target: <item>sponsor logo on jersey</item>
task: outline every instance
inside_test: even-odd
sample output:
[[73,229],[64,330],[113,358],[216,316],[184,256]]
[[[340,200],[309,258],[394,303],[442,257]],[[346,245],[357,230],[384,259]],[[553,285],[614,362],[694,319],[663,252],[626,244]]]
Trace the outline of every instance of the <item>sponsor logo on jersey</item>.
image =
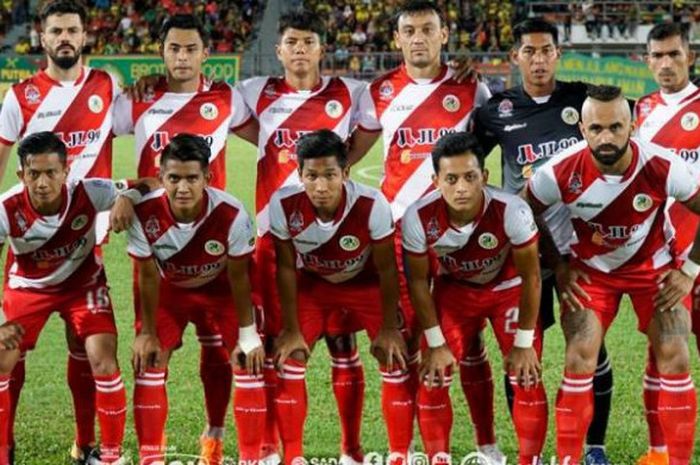
[[222,255],[225,251],[224,244],[219,241],[215,240],[210,240],[205,243],[204,250],[210,255],[214,256],[218,256]]
[[51,249],[40,249],[35,251],[31,254],[31,258],[35,261],[44,263],[39,263],[39,267],[48,267],[52,261],[56,261],[61,260],[73,254],[77,250],[87,244],[88,240],[84,235],[73,242],[69,244]]
[[98,114],[102,112],[104,108],[104,103],[102,98],[98,95],[92,94],[88,99],[88,106],[89,110],[93,113]]
[[396,133],[396,143],[399,148],[409,148],[421,145],[433,145],[443,136],[456,130],[452,128],[420,128],[400,127]]
[[82,214],[74,218],[74,219],[71,224],[71,229],[77,231],[83,228],[87,225],[88,221],[88,219],[87,215]]
[[525,144],[518,146],[516,162],[520,165],[532,164],[540,160],[552,157],[561,151],[579,142],[579,140],[575,136],[554,141],[547,141],[537,144],[536,146],[532,144]]
[[506,125],[504,128],[504,132],[511,132],[519,129],[523,129],[527,127],[527,123],[521,123],[523,124],[518,124]]
[[687,112],[682,116],[681,121],[681,127],[686,131],[692,131],[696,129],[700,124],[700,119],[697,114],[698,113],[692,112]]
[[282,148],[294,148],[299,138],[312,131],[302,130],[298,130],[293,133],[290,129],[286,128],[279,128],[281,129],[276,129],[272,137],[273,144],[277,147]]
[[429,220],[426,229],[426,234],[427,238],[431,241],[435,241],[439,239],[441,232],[439,224],[438,219],[434,217]]
[[564,108],[561,113],[561,117],[564,122],[569,125],[576,125],[579,121],[579,112],[573,107],[569,106]]
[[512,116],[514,106],[511,100],[507,99],[503,99],[499,104],[497,108],[499,118],[504,118]]
[[340,247],[344,250],[349,252],[354,251],[358,249],[360,245],[360,241],[358,237],[351,235],[345,235],[340,238],[339,243]]
[[409,149],[406,149],[401,151],[400,156],[400,161],[402,164],[406,164],[410,163],[412,159],[411,152]]
[[83,147],[98,142],[101,137],[101,129],[91,129],[83,131],[59,132],[55,133],[64,143],[68,149],[79,147]]
[[302,231],[304,224],[304,218],[301,212],[297,210],[291,214],[288,222],[290,231],[295,234]]
[[336,119],[342,116],[344,109],[343,105],[339,101],[335,100],[329,100],[325,106],[325,110],[326,114],[332,118]]
[[452,94],[448,94],[443,98],[442,102],[443,108],[447,111],[451,113],[457,112],[460,109],[461,103],[458,97]]
[[385,80],[380,84],[379,91],[380,98],[384,100],[389,100],[393,99],[395,91],[393,84],[389,80]]
[[608,240],[621,241],[626,241],[644,225],[638,224],[630,226],[626,225],[601,225],[603,224],[588,222],[589,226],[595,230],[591,240],[595,245],[611,247],[616,247],[616,245],[610,243]]
[[653,200],[649,195],[642,193],[636,195],[633,199],[633,209],[639,212],[644,212],[648,210],[653,207]]
[[38,112],[37,115],[37,119],[41,119],[55,117],[59,116],[63,113],[62,112],[61,110],[53,110],[55,111]]
[[569,192],[573,194],[581,194],[583,185],[580,173],[574,172],[571,176],[569,180],[568,187]]
[[391,105],[388,110],[390,112],[405,112],[412,111],[415,107],[415,105],[409,104],[399,104],[397,105]]
[[144,226],[144,231],[148,237],[152,240],[156,239],[160,236],[161,230],[159,221],[155,215],[151,215],[147,220]]
[[200,106],[200,115],[205,119],[210,121],[216,119],[219,113],[218,108],[212,103],[205,103]]
[[25,100],[30,104],[34,105],[39,103],[41,99],[41,94],[39,90],[36,86],[30,84],[26,86],[24,92]]
[[334,271],[350,270],[363,262],[368,255],[366,254],[360,254],[354,257],[347,259],[324,259],[312,254],[302,254],[300,256],[305,267],[321,271]]
[[481,247],[485,249],[490,250],[494,249],[498,246],[499,242],[495,235],[491,233],[487,232],[481,234],[478,239],[478,242]]

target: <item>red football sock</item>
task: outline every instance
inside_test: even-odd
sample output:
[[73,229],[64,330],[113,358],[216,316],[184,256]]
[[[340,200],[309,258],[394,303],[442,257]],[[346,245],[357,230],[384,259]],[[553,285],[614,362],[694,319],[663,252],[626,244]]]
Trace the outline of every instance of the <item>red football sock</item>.
[[303,438],[304,426],[307,414],[307,398],[305,378],[306,364],[289,358],[284,364],[282,371],[278,374],[277,393],[275,400],[275,408],[276,418],[284,450],[284,465],[291,465],[295,458],[303,456]]
[[11,409],[10,380],[10,375],[0,375],[0,465],[9,465],[9,447],[10,447],[8,435],[9,423],[12,414]]
[[528,465],[540,463],[539,458],[543,448],[546,437],[548,414],[546,392],[541,381],[536,386],[525,389],[518,385],[517,380],[511,375],[510,379],[514,392],[513,420],[519,444],[519,462],[523,465]]
[[8,443],[12,448],[15,444],[14,437],[14,426],[17,409],[21,393],[25,379],[25,361],[26,353],[23,353],[14,368],[11,374],[9,387],[10,391],[11,405],[11,413],[8,428]]
[[332,377],[333,389],[337,404],[342,433],[341,446],[343,453],[353,456],[361,452],[360,437],[365,384],[363,367],[357,349],[349,353],[332,355]]
[[658,404],[659,418],[667,442],[669,457],[669,465],[688,465],[692,457],[694,443],[697,408],[697,402],[694,385],[689,373],[672,375],[663,373],[660,377],[661,387]]
[[228,351],[222,344],[220,334],[212,336],[197,336],[201,345],[200,366],[200,377],[203,385],[207,414],[208,427],[224,428],[227,410],[232,390],[232,369]]
[[557,396],[556,405],[557,451],[560,463],[577,464],[580,460],[585,436],[593,416],[593,379],[594,373],[576,374],[566,372]]
[[416,393],[412,392],[409,373],[401,370],[387,371],[385,367],[380,367],[383,379],[381,397],[382,409],[387,428],[387,432],[390,452],[406,458],[412,441],[413,423],[415,412],[415,403]]
[[266,404],[268,407],[266,415],[262,443],[261,459],[272,453],[277,453],[280,441],[276,419],[274,404],[277,390],[278,377],[272,358],[266,358],[263,371],[264,381],[264,387],[266,398]]
[[69,352],[67,367],[67,378],[73,402],[75,416],[76,436],[75,441],[78,446],[85,446],[95,444],[95,385],[89,360],[85,352],[78,353],[74,352]]
[[666,446],[666,442],[661,424],[659,420],[658,409],[659,396],[661,387],[660,382],[660,377],[653,352],[649,350],[648,360],[643,382],[643,395],[646,420],[648,425],[649,445],[653,448],[662,448]]
[[121,446],[123,441],[126,418],[126,397],[125,388],[119,371],[111,375],[94,376],[96,387],[96,410],[100,426],[101,438],[100,452],[102,462],[110,463],[119,459],[121,455]]
[[163,454],[165,446],[164,433],[168,410],[168,402],[165,383],[166,379],[166,370],[147,369],[142,375],[136,375],[133,403],[135,427],[139,445],[140,465],[146,465],[164,460]]
[[247,370],[235,370],[234,376],[235,380],[235,387],[233,401],[234,418],[237,426],[239,457],[239,463],[256,463],[260,458],[261,445],[267,410],[264,386],[264,380],[262,375],[255,376],[247,374]]
[[425,381],[419,386],[417,398],[417,411],[418,423],[425,451],[431,460],[439,453],[449,454],[450,448],[450,435],[453,422],[453,413],[449,393],[449,387],[452,381],[451,372],[446,379],[446,385],[441,387],[434,386],[429,390]]
[[473,345],[472,353],[468,353],[460,363],[460,377],[462,389],[468,404],[470,414],[476,435],[477,445],[495,444],[496,440],[494,428],[494,388],[491,368],[485,348]]

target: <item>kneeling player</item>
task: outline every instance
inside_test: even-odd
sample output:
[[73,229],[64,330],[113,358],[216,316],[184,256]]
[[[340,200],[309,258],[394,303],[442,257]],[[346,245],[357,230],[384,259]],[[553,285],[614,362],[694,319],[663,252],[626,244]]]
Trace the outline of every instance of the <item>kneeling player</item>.
[[25,137],[18,149],[21,170],[17,173],[22,183],[6,192],[0,199],[0,243],[9,240],[11,252],[8,278],[3,297],[3,309],[7,323],[0,334],[3,349],[0,353],[0,465],[11,463],[7,434],[10,420],[10,394],[8,389],[10,375],[22,352],[33,349],[42,328],[53,311],[57,311],[85,346],[96,385],[95,403],[102,437],[101,461],[93,457],[92,463],[121,463],[120,455],[125,423],[126,397],[116,356],[117,338],[113,313],[103,266],[95,255],[95,220],[98,213],[111,209],[117,198],[117,190],[113,182],[105,179],[91,179],[66,182],[69,171],[65,144],[52,132],[39,132]]
[[[248,272],[249,258],[254,249],[254,235],[250,218],[239,201],[222,191],[208,187],[210,150],[203,137],[181,134],[173,138],[162,154],[160,161],[160,177],[164,188],[145,197],[136,207],[136,219],[129,232],[129,252],[138,262],[141,321],[137,323],[137,335],[133,344],[133,361],[136,374],[134,398],[134,415],[142,465],[163,461],[164,431],[168,408],[165,385],[167,368],[171,353],[181,345],[184,329],[190,321],[201,331],[223,335],[222,343],[230,352],[236,348],[234,375],[236,387],[233,402],[238,432],[239,460],[252,462],[258,459],[266,408],[263,386],[262,369],[264,353],[256,328],[250,300],[250,288]],[[222,457],[221,449],[207,457]]]
[[[421,384],[418,393],[418,420],[426,452],[432,457],[438,454],[448,454],[452,417],[449,390],[454,365],[477,338],[484,318],[490,320],[502,352],[507,359],[506,366],[515,394],[513,417],[519,444],[520,464],[537,463],[545,440],[547,421],[547,409],[545,391],[540,381],[541,329],[536,327],[541,289],[537,242],[538,234],[531,210],[521,198],[486,185],[488,173],[484,168],[484,154],[475,137],[466,133],[455,133],[441,137],[432,153],[436,191],[428,194],[408,208],[403,220],[403,240],[411,298],[427,341],[420,373]],[[439,260],[440,268],[431,296],[428,253],[434,253]]]
[[[390,451],[405,460],[411,440],[414,403],[406,367],[406,344],[399,330],[398,299],[398,277],[393,244],[394,229],[389,204],[379,191],[350,181],[346,150],[342,140],[330,130],[320,130],[304,136],[297,144],[297,154],[302,185],[284,187],[274,194],[270,203],[271,230],[275,238],[277,261],[277,281],[283,318],[283,330],[277,342],[277,363],[281,370],[275,404],[284,450],[284,460],[287,465],[303,455],[302,442],[306,414],[305,371],[309,349],[321,335],[347,334],[348,328],[335,327],[332,315],[339,309],[347,310],[349,323],[366,329],[372,341],[372,352],[379,360],[383,377],[382,404],[388,431]],[[297,274],[297,257],[302,265]]]

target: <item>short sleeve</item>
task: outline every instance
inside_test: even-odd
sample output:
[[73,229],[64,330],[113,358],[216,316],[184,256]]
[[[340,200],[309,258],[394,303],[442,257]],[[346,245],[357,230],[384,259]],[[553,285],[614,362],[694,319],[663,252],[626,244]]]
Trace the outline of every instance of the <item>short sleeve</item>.
[[670,164],[667,182],[668,195],[673,198],[681,202],[686,202],[696,195],[699,189],[698,182],[698,173],[694,171],[690,164],[678,156],[670,156]]
[[21,133],[23,122],[22,112],[16,96],[14,88],[10,88],[6,93],[0,113],[0,143],[7,145],[13,145],[19,138]]
[[527,185],[528,194],[534,201],[540,204],[544,207],[548,207],[562,200],[557,181],[554,173],[552,161],[549,161],[533,174]]
[[117,196],[118,195],[117,182],[110,179],[98,178],[91,178],[79,181],[82,182],[86,190],[86,191],[97,211],[107,211],[113,206]]
[[146,237],[141,223],[138,218],[135,218],[127,234],[127,251],[129,255],[137,259],[145,259],[150,258],[153,254],[149,243]]
[[359,128],[368,131],[380,131],[382,128],[381,124],[377,117],[376,108],[371,93],[371,86],[368,85],[364,87],[363,91],[359,94],[358,112],[355,121]]
[[0,204],[0,245],[4,244],[6,239],[9,235],[10,231],[10,227],[9,220],[6,209],[4,204]]
[[375,198],[369,219],[369,224],[370,236],[373,241],[380,241],[393,233],[395,229],[394,226],[390,204],[382,194],[378,192]]
[[425,254],[428,250],[428,246],[424,229],[421,222],[418,214],[418,210],[415,204],[408,208],[403,216],[401,228],[402,244],[403,248],[407,251],[414,254]]
[[232,87],[231,90],[231,118],[229,126],[229,130],[233,131],[247,124],[253,116],[250,108],[246,102],[242,93],[238,86]]
[[280,197],[276,192],[271,198],[269,205],[270,227],[271,233],[277,238],[283,240],[287,240],[291,239],[286,219],[281,202]]
[[474,102],[474,107],[479,108],[485,106],[492,95],[487,85],[484,82],[480,81],[477,84]]
[[232,258],[242,257],[250,254],[254,251],[255,241],[255,234],[251,218],[245,209],[240,207],[239,211],[231,225],[228,238],[228,255]]
[[528,244],[538,236],[538,229],[532,211],[525,201],[515,196],[513,201],[507,205],[505,212],[505,231],[510,240],[511,244],[516,247],[523,246]]
[[116,98],[113,113],[113,133],[118,136],[133,133],[134,129],[133,112],[133,100],[123,93]]
[[469,121],[467,125],[468,131],[475,135],[486,154],[490,153],[498,143],[497,135],[490,129],[488,122],[489,114],[489,109],[485,102],[482,106],[478,106],[471,112]]

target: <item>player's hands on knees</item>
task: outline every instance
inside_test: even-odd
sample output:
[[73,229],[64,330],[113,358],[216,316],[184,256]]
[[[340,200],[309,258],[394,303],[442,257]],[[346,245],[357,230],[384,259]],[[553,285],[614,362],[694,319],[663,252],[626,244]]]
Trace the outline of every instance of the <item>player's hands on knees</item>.
[[423,357],[419,371],[419,378],[421,382],[425,379],[428,389],[432,389],[433,386],[442,387],[446,385],[446,377],[456,368],[456,360],[452,353],[447,345],[443,345],[435,348],[429,348],[424,352]]
[[582,281],[590,285],[590,278],[587,273],[575,267],[570,266],[568,262],[560,262],[554,270],[557,287],[561,303],[566,303],[571,311],[584,310],[586,307],[583,302],[590,302],[592,299],[579,284]]
[[466,56],[461,56],[450,60],[447,65],[454,70],[453,78],[459,83],[460,83],[468,79],[472,82],[479,80],[478,65],[478,60],[472,57]]
[[248,373],[256,376],[262,374],[263,370],[265,355],[265,351],[262,345],[253,349],[247,353],[244,352],[240,345],[237,345],[232,354],[232,359],[236,368],[239,369],[245,369]]
[[672,309],[687,295],[692,291],[693,283],[693,279],[688,276],[679,270],[668,270],[660,275],[657,281],[659,287],[659,291],[654,298],[654,305],[657,311],[665,312]]
[[145,99],[147,95],[152,94],[162,75],[155,74],[140,77],[134,84],[124,87],[123,90],[129,97],[136,102],[139,102]]
[[19,349],[24,333],[23,327],[17,323],[16,323],[10,321],[0,325],[0,349],[7,350],[14,350]]
[[513,347],[505,361],[505,369],[509,376],[516,377],[518,385],[527,390],[531,387],[535,387],[541,378],[542,368],[535,349],[531,347],[525,348]]
[[378,359],[380,363],[386,366],[387,370],[391,371],[397,368],[403,370],[407,370],[408,352],[406,343],[400,331],[395,328],[390,328],[382,327],[372,342],[370,350],[373,356]]
[[130,229],[135,213],[134,206],[132,201],[126,197],[118,196],[110,212],[110,222],[111,230],[117,233]]
[[301,352],[307,360],[310,355],[310,351],[308,346],[305,341],[301,332],[297,330],[289,330],[283,329],[279,336],[275,339],[275,362],[278,369],[280,369],[287,359],[295,352]]
[[161,360],[161,353],[160,342],[156,335],[143,333],[136,336],[132,345],[132,366],[136,374],[143,374],[147,368],[154,368],[160,366]]

